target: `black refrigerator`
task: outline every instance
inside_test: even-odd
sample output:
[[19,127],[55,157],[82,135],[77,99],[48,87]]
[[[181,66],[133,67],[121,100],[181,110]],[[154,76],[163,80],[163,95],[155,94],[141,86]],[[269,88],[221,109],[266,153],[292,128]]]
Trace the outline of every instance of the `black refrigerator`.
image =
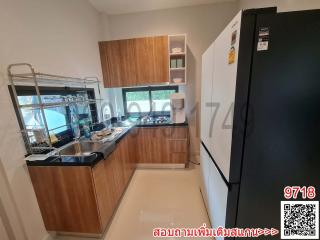
[[[229,228],[236,227],[277,228],[280,232],[277,236],[260,236],[259,239],[281,239],[281,200],[288,201],[284,196],[284,187],[289,186],[314,186],[316,191],[320,190],[320,10],[314,10],[278,13],[276,8],[265,8],[263,9],[252,9],[239,12],[202,56],[201,125],[201,172],[202,178],[201,189],[213,227],[223,226]],[[303,199],[300,193],[294,201],[319,201],[319,191],[314,199]]]

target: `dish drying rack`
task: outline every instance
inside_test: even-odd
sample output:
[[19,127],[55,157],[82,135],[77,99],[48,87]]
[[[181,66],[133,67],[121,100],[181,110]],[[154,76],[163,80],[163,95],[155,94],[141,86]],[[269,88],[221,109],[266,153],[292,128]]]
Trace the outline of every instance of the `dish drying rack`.
[[[50,132],[59,128],[66,127],[71,129],[71,122],[67,122],[66,125],[53,129],[49,129],[44,109],[62,106],[77,106],[81,104],[81,106],[87,105],[88,109],[88,113],[93,121],[91,114],[90,104],[96,103],[97,113],[97,123],[92,122],[91,125],[99,124],[99,120],[103,117],[99,115],[103,112],[98,110],[98,102],[100,102],[100,108],[103,100],[101,97],[100,82],[97,77],[90,77],[82,78],[63,76],[36,72],[31,64],[27,63],[16,63],[8,66],[7,71],[18,115],[20,119],[21,129],[21,133],[26,146],[27,154],[30,155],[43,155],[56,149],[53,145],[53,141]],[[81,89],[81,91],[85,91],[87,89],[93,89],[95,93],[95,96],[99,95],[99,98],[91,99],[79,96],[75,97],[66,97],[61,101],[46,103],[43,102],[41,96],[41,87],[63,87],[66,89],[72,87]],[[27,127],[23,116],[22,109],[39,110],[43,124],[44,125],[39,127],[44,130],[44,135],[45,141],[41,143],[35,143],[32,139],[34,138],[33,134],[35,129]],[[36,104],[28,104],[20,105],[17,92],[17,86],[33,86],[35,91],[37,102]],[[21,73],[21,69],[28,70]],[[20,70],[19,74],[17,70]],[[64,140],[60,138],[59,140]]]

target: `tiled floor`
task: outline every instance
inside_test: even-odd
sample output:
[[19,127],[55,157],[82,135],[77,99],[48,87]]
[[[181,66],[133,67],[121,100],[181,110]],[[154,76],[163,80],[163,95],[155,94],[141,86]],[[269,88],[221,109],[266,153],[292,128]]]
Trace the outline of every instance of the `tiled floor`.
[[[177,170],[151,170],[137,170],[134,175],[108,230],[103,239],[106,240],[146,240],[153,239],[152,234],[153,228],[160,227],[198,227],[205,223],[209,226],[209,222],[208,218],[199,189],[197,172],[195,169]],[[59,240],[73,240],[80,238],[63,237],[58,237]]]

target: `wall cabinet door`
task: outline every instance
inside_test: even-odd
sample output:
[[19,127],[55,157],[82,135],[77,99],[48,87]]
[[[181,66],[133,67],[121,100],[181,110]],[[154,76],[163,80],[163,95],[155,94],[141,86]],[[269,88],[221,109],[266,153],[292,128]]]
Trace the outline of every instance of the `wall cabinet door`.
[[115,83],[118,83],[117,87],[128,86],[133,86],[137,84],[137,71],[135,62],[136,62],[135,41],[134,39],[130,39],[126,40],[123,40],[119,41],[120,59],[120,81]]
[[121,71],[122,73],[121,64],[120,45],[120,41],[109,41],[107,42],[101,42],[99,43],[100,55],[101,62],[103,75],[104,77],[104,86],[107,87],[118,87],[122,85],[121,80]]
[[142,84],[152,83],[156,82],[155,77],[155,72],[154,51],[154,38],[152,37],[149,37],[145,38],[141,38],[135,39],[136,64],[138,85],[144,85]]
[[154,37],[154,77],[152,80],[156,83],[170,82],[169,81],[169,74],[168,67],[169,69],[168,44],[168,36],[161,36],[157,37]]
[[169,65],[168,42],[168,36],[160,36],[158,37],[151,37],[131,39],[100,42],[99,44],[101,63],[105,87],[120,87],[140,85],[163,83],[164,82],[169,82]]

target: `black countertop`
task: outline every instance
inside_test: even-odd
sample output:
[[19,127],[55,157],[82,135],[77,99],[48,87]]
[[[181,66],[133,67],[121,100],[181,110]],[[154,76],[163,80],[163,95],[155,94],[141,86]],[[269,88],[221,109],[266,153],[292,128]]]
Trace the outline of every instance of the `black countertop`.
[[103,143],[109,145],[105,147],[107,150],[105,155],[99,152],[93,153],[92,155],[83,157],[71,156],[65,156],[61,157],[57,155],[51,156],[44,160],[27,160],[26,162],[28,166],[90,166],[92,167],[101,160],[106,159],[116,148],[117,143],[119,143],[123,137],[125,137],[133,128],[138,127],[150,127],[173,126],[171,127],[187,126],[188,124],[187,122],[183,123],[173,123],[168,121],[163,123],[149,122],[145,123],[139,122],[134,123],[131,124],[127,122],[125,123],[114,123],[112,127],[125,127],[122,133],[117,136],[113,140],[109,142]]
[[187,122],[181,123],[174,123],[170,121],[165,121],[167,122],[137,122],[135,126],[140,127],[153,127],[170,126],[188,126],[188,123]]

